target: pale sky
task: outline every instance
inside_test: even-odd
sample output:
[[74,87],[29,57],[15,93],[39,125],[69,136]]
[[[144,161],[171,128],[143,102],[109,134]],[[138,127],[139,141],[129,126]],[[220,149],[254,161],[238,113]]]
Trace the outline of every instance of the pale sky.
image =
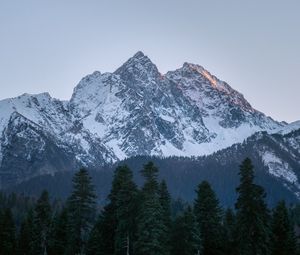
[[70,99],[73,89],[82,77],[96,70],[103,72],[112,72],[136,52],[142,50],[156,64],[162,73],[181,67],[185,61],[199,64],[243,94],[254,107],[277,120],[294,121],[300,119],[300,83],[298,78],[300,69],[300,0],[294,0],[205,0],[106,0],[0,0],[0,99],[17,96],[26,92],[31,93],[49,92],[52,96],[61,99]]

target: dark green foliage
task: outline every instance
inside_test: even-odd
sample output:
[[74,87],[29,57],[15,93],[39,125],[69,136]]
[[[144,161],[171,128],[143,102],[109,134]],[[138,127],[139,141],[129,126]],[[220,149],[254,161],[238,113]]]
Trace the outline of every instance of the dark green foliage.
[[224,216],[224,254],[227,254],[232,255],[237,254],[236,243],[237,236],[236,235],[236,218],[234,213],[233,210],[229,209],[227,209]]
[[145,182],[142,191],[142,198],[138,216],[137,221],[137,240],[135,244],[135,252],[139,255],[158,255],[165,254],[164,246],[162,242],[163,238],[165,238],[164,234],[166,231],[166,226],[164,225],[163,212],[159,197],[158,190],[158,184],[157,180],[158,170],[154,165],[152,161],[146,164],[141,172],[145,179]]
[[[91,231],[87,245],[86,254],[89,255],[100,255],[113,254],[112,248],[111,248],[110,252],[105,246],[108,242],[107,241],[106,239],[108,235],[109,238],[114,231],[110,230],[112,232],[108,232],[104,233],[105,229],[104,228],[102,215],[100,215]],[[113,247],[113,244],[110,246]]]
[[33,208],[36,201],[34,198],[26,196],[23,194],[9,193],[5,193],[0,191],[0,210],[2,209],[3,210],[7,208],[10,208],[14,218],[16,227],[19,228],[21,224],[26,217],[29,210]]
[[181,199],[177,199],[175,200],[171,200],[171,218],[174,219],[178,216],[182,214],[187,208],[189,204]]
[[237,189],[238,197],[236,204],[237,218],[237,235],[238,239],[237,241],[238,251],[240,255],[265,255],[269,254],[269,236],[270,232],[269,225],[269,216],[267,207],[264,200],[265,198],[265,193],[262,187],[253,183],[254,179],[254,172],[251,160],[247,157],[242,163],[240,167],[240,184]]
[[36,205],[34,209],[32,239],[30,245],[31,254],[35,254],[38,255],[43,254],[47,254],[49,246],[50,229],[51,219],[51,206],[49,200],[49,196],[47,191],[43,191],[43,192],[38,200]]
[[222,216],[222,212],[217,198],[209,183],[204,181],[198,186],[197,193],[197,197],[195,201],[194,206],[195,215],[199,225],[202,239],[203,251],[203,255],[208,255],[212,254],[215,255],[223,253],[223,237]]
[[297,250],[297,243],[293,227],[284,201],[280,201],[274,210],[271,223],[271,255],[295,255]]
[[171,198],[169,193],[168,190],[166,182],[164,180],[160,183],[159,188],[159,198],[162,209],[162,217],[163,223],[165,227],[164,239],[162,240],[164,248],[163,248],[165,252],[164,254],[169,254],[170,252],[170,244],[171,224]]
[[30,210],[29,211],[26,218],[24,220],[21,225],[18,238],[18,254],[21,255],[29,255],[30,253],[30,244],[32,243],[33,229],[33,212],[34,211]]
[[171,245],[172,243],[171,254],[174,255],[193,255],[202,254],[201,251],[202,248],[199,227],[194,214],[191,208],[192,207],[188,207],[184,213],[176,218],[173,224],[172,232],[171,237]]
[[62,255],[65,253],[67,241],[68,241],[68,213],[67,208],[63,208],[60,212],[57,212],[52,221],[51,232],[50,245],[48,254],[51,255]]
[[71,195],[68,200],[68,233],[69,231],[68,243],[66,253],[71,255],[76,254],[84,254],[86,245],[90,231],[93,226],[95,214],[95,202],[96,196],[94,192],[94,187],[92,184],[91,178],[88,173],[87,169],[80,169],[75,175],[73,179],[73,190]]
[[238,198],[236,204],[236,212],[228,209],[223,218],[223,213],[216,196],[209,183],[204,180],[198,187],[193,209],[179,199],[172,201],[165,181],[158,183],[158,170],[152,162],[147,163],[141,172],[144,178],[143,188],[139,190],[133,180],[133,175],[130,169],[126,165],[118,167],[114,174],[111,191],[108,197],[108,202],[94,223],[94,217],[96,213],[94,189],[87,171],[82,169],[73,177],[73,192],[64,206],[60,201],[55,200],[50,204],[47,191],[43,192],[31,211],[34,199],[27,199],[23,196],[14,194],[8,195],[0,192],[0,255],[32,255],[36,254],[63,255],[85,254],[90,255],[194,255],[198,254],[209,255],[297,255],[297,240],[295,236],[294,229],[300,221],[300,206],[292,206],[290,215],[284,202],[280,202],[274,210],[271,221],[265,201],[265,193],[262,187],[254,183],[254,171],[250,159],[245,159],[240,168],[240,184],[237,189]]
[[137,190],[136,184],[133,181],[133,176],[131,170],[126,165],[117,167],[114,175],[111,192],[108,196],[108,203],[104,208],[90,236],[88,251],[91,254],[97,252],[97,254],[124,254],[132,251],[132,247],[134,240],[136,208]]
[[116,170],[114,180],[114,186],[118,186],[118,192],[114,194],[116,196],[111,200],[115,200],[116,206],[116,223],[115,246],[115,250],[114,254],[118,255],[127,254],[131,254],[133,249],[133,244],[135,236],[135,225],[137,190],[136,184],[133,181],[133,176],[131,170],[125,165],[123,166],[119,166]]
[[15,226],[12,214],[10,209],[5,209],[4,212],[0,213],[0,254],[2,255],[6,255],[15,254],[16,250],[16,241],[15,230]]

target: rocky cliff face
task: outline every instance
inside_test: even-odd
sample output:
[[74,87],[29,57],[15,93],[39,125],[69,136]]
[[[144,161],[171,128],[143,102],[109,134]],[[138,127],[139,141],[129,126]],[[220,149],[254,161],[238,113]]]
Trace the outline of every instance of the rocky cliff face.
[[25,94],[16,98],[0,101],[0,188],[44,173],[52,173],[82,166],[95,167],[136,155],[179,156],[196,156],[207,155],[240,142],[258,131],[274,132],[286,126],[277,122],[251,107],[242,95],[198,65],[186,63],[180,68],[162,75],[148,57],[141,52],[138,52],[113,73],[104,73],[96,72],[83,78],[75,88],[70,101],[62,101],[51,98],[49,94],[30,95]]

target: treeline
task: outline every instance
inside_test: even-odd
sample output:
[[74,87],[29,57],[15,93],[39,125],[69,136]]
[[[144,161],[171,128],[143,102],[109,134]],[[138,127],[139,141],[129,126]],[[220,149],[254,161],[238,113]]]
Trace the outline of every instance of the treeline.
[[225,210],[221,207],[214,191],[208,182],[204,181],[199,184],[196,190],[196,198],[193,204],[184,206],[178,202],[171,206],[171,198],[165,181],[158,182],[158,170],[152,162],[145,164],[141,172],[145,182],[140,189],[133,180],[132,171],[126,165],[117,167],[115,171],[111,190],[104,208],[98,213],[95,193],[91,178],[86,170],[82,169],[76,173],[73,179],[73,190],[65,204],[51,203],[46,190],[41,195],[28,209],[26,215],[20,224],[15,221],[17,207],[12,207],[8,202],[14,199],[0,199],[0,254],[37,255],[73,255],[77,254],[96,255],[225,255],[299,255],[298,238],[295,233],[294,219],[296,215],[291,215],[284,201],[279,202],[277,206],[272,210],[268,208],[265,201],[266,195],[262,187],[254,183],[254,170],[250,159],[245,159],[241,164],[239,173],[240,183],[236,190],[238,197],[234,208]]

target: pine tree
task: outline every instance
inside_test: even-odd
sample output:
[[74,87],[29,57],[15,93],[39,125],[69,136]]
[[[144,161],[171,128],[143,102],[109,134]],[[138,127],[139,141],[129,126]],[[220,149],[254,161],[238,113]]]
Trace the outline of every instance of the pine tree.
[[288,210],[286,206],[284,201],[280,201],[274,210],[271,225],[271,255],[295,255],[297,248],[297,244],[295,235],[292,224],[289,217]]
[[63,208],[60,213],[58,212],[53,219],[51,230],[51,241],[49,251],[49,255],[63,255],[65,252],[66,248],[66,244],[68,240],[68,213],[67,208]]
[[16,250],[16,239],[15,226],[12,214],[10,209],[8,208],[6,209],[5,209],[1,216],[0,221],[0,254],[2,255],[11,254],[15,254]]
[[162,240],[164,248],[165,253],[163,254],[169,254],[170,252],[170,244],[171,224],[171,197],[168,191],[167,185],[164,179],[160,184],[159,187],[159,196],[160,202],[162,209],[162,217],[163,223],[165,227],[165,231],[164,236],[166,237]]
[[104,208],[99,217],[90,235],[89,242],[88,253],[91,254],[97,252],[97,254],[124,254],[131,251],[132,247],[135,229],[134,223],[136,212],[136,204],[137,188],[132,179],[133,177],[131,170],[126,166],[119,166],[115,171],[111,190],[108,196],[108,203]]
[[219,202],[215,194],[210,185],[207,181],[203,181],[203,182],[199,184],[197,191],[197,197],[195,201],[194,206],[195,215],[197,219],[200,229],[202,239],[203,251],[203,255],[217,255],[223,253],[223,238],[222,215],[222,211],[219,205]]
[[142,191],[142,202],[139,210],[137,222],[138,229],[137,230],[137,240],[135,244],[135,250],[136,254],[141,255],[147,254],[148,255],[158,255],[165,254],[165,252],[162,240],[165,238],[164,234],[166,230],[166,226],[164,224],[162,208],[159,198],[157,177],[158,175],[158,169],[154,165],[152,161],[146,164],[141,172],[145,179],[145,182]]
[[68,244],[66,253],[71,255],[76,254],[84,254],[90,231],[93,227],[95,214],[95,201],[96,197],[92,183],[91,178],[89,175],[87,170],[82,168],[75,175],[73,179],[73,190],[68,200],[68,229],[69,233]]
[[171,243],[172,246],[171,251],[171,255],[197,255],[202,254],[201,251],[202,248],[199,227],[197,221],[191,207],[188,207],[184,213],[176,218],[174,222],[172,230]]
[[21,255],[29,255],[30,253],[30,245],[32,241],[33,231],[33,211],[31,210],[29,210],[26,217],[22,223],[21,226],[19,233],[18,240],[18,254]]
[[114,180],[114,185],[119,187],[114,199],[116,204],[116,222],[115,245],[115,255],[132,254],[132,246],[134,238],[135,232],[135,223],[137,188],[133,180],[133,175],[130,169],[126,165],[120,166],[116,169]]
[[235,215],[232,209],[227,209],[224,218],[224,227],[225,235],[224,240],[225,241],[224,248],[225,254],[227,254],[232,255],[237,254],[236,247],[236,220]]
[[90,233],[89,239],[87,245],[86,254],[89,255],[102,255],[113,254],[113,251],[107,252],[107,247],[105,247],[105,244],[108,244],[103,240],[107,239],[104,237],[109,236],[111,236],[111,234],[106,232],[107,236],[104,232],[105,230],[103,227],[103,219],[102,215],[100,215],[95,224],[93,228]]
[[49,238],[51,219],[51,206],[49,200],[49,196],[47,191],[43,191],[39,199],[38,200],[34,210],[33,223],[32,239],[30,245],[31,250],[31,254],[35,254],[39,255],[48,253],[49,243]]
[[240,167],[240,184],[237,189],[238,197],[236,204],[237,218],[237,238],[238,236],[237,244],[239,255],[265,255],[269,254],[269,237],[270,231],[268,221],[269,216],[267,207],[264,200],[265,198],[265,193],[262,187],[253,183],[254,179],[254,171],[252,163],[250,159],[246,158],[242,163]]

